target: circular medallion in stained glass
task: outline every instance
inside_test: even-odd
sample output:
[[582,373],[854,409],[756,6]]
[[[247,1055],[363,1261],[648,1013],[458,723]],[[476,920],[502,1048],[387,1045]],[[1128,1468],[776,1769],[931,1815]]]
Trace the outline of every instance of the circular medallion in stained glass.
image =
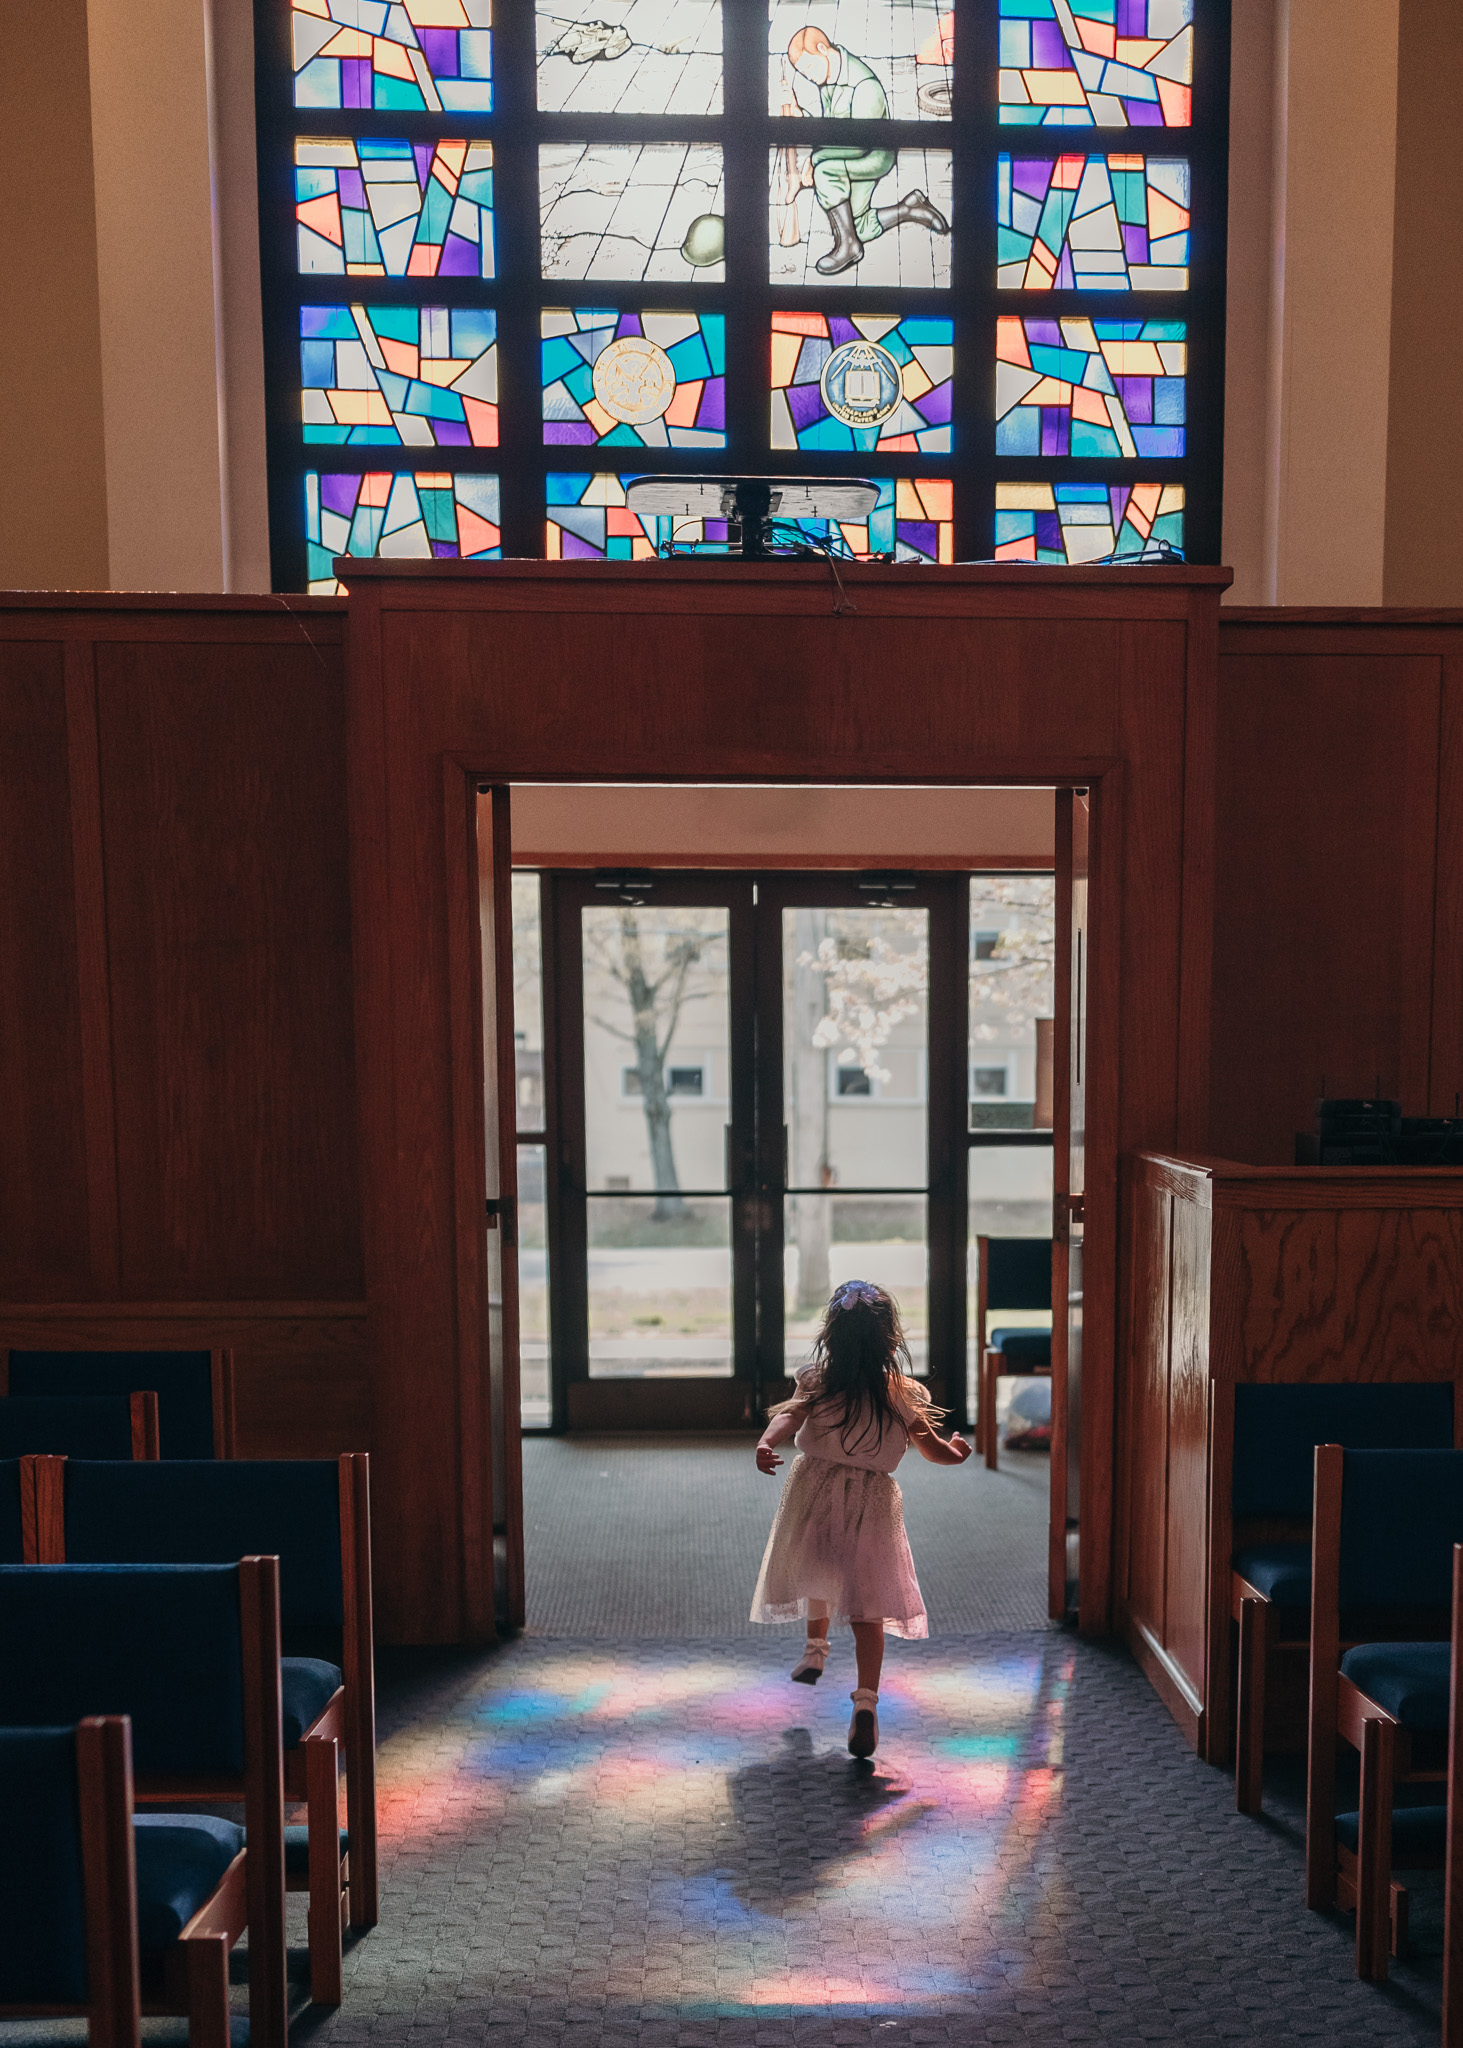
[[676,375],[668,354],[658,344],[642,336],[625,336],[609,344],[596,358],[592,370],[595,397],[604,411],[617,421],[629,425],[644,425],[664,416],[676,390]]
[[897,411],[903,394],[899,367],[891,353],[875,343],[861,340],[844,343],[832,351],[824,365],[819,380],[823,400],[831,415],[851,427],[879,426]]

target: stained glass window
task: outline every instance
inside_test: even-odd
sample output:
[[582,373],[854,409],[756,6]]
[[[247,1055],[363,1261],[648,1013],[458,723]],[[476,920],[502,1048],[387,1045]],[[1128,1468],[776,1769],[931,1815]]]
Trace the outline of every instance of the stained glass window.
[[637,474],[863,478],[879,495],[867,520],[779,522],[786,544],[928,565],[987,559],[1047,563],[1218,558],[1228,17],[1221,0],[765,0],[338,0],[255,0],[272,530],[279,587],[332,588],[334,550],[491,560],[496,553],[619,561],[728,546],[725,519],[632,514],[624,490]]
[[1180,457],[1185,451],[1186,325],[1178,320],[1123,321],[1006,316],[998,319],[996,444],[999,455],[1084,457],[1105,459]]
[[1106,156],[1014,157],[1003,153],[998,159],[998,285],[1017,290],[1183,291],[1189,283],[1190,171],[1187,160],[1115,154]]

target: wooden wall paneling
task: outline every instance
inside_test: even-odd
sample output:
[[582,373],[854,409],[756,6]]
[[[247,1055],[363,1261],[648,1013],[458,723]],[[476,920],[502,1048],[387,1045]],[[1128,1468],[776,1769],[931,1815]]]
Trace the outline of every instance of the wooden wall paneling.
[[[1184,808],[1186,635],[1181,624],[1166,622],[1126,627],[1118,752],[1131,767],[1123,780],[1119,933],[1095,935],[1094,948],[1113,935],[1120,941],[1119,987],[1122,1010],[1120,1110],[1123,1148],[1168,1149],[1174,1144],[1179,1082],[1182,953],[1181,924],[1186,835]],[[1107,1057],[1107,1049],[1093,1037],[1093,1070]]]
[[1191,600],[1187,623],[1183,739],[1183,816],[1176,1114],[1173,1143],[1178,1150],[1202,1149],[1210,1143],[1210,1031],[1213,999],[1214,903],[1214,857],[1219,619],[1218,608]]
[[94,644],[73,634],[63,642],[71,833],[77,943],[77,963],[91,1283],[98,1296],[116,1296],[122,1290],[110,980],[107,940]]
[[1210,1211],[1192,1202],[1173,1202],[1171,1214],[1171,1268],[1165,1581],[1163,1646],[1199,1704],[1206,1700],[1209,1557],[1208,1545],[1209,1379]]
[[[1054,929],[1054,1018],[1065,1021],[1053,1034],[1053,1260],[1052,1431],[1050,1458],[1048,1518],[1048,1615],[1051,1620],[1063,1620],[1068,1606],[1067,1477],[1069,1456],[1068,1357],[1069,1228],[1067,1199],[1070,1192],[1073,1055],[1072,1007],[1073,791],[1061,788],[1054,793],[1055,910]],[[977,1314],[976,1332],[982,1334],[982,1318]]]
[[72,834],[64,648],[55,640],[0,638],[0,1099],[4,1104],[5,1137],[0,1145],[0,1292],[84,1297],[92,1283],[83,1047],[77,949],[77,911]]
[[172,640],[97,643],[97,700],[117,1127],[122,1293],[139,1297],[358,1297],[362,1289],[342,745],[345,708],[338,653],[294,638],[258,645]]
[[1212,1377],[1212,1269],[1211,1265],[1211,1377],[1208,1385],[1210,1438],[1207,1513],[1207,1636],[1204,1693],[1205,1706],[1199,1753],[1221,1768],[1232,1761],[1235,1709],[1231,1617],[1232,1562],[1235,1548],[1232,1509],[1235,1397],[1235,1382]]
[[[496,1235],[499,1270],[491,1358],[494,1411],[495,1493],[493,1525],[495,1564],[501,1545],[502,1585],[497,1594],[510,1628],[519,1630],[526,1620],[521,1417],[516,1043],[514,1011],[511,802],[507,786],[493,787],[488,815],[492,838],[485,849],[481,834],[482,810],[475,811],[479,854],[479,988],[481,992],[486,1143],[496,1151],[496,1181],[506,1203]],[[484,850],[490,855],[486,875],[481,864]]]
[[1165,1567],[1168,1520],[1168,1452],[1170,1360],[1172,1341],[1170,1320],[1173,1196],[1166,1190],[1148,1186],[1135,1174],[1129,1191],[1132,1291],[1129,1307],[1128,1398],[1124,1446],[1129,1510],[1126,1610],[1159,1643],[1163,1642]]
[[1084,1218],[1082,1240],[1083,1284],[1080,1447],[1081,1549],[1078,1620],[1083,1633],[1106,1634],[1112,1623],[1113,1476],[1116,1448],[1114,1407],[1118,1257],[1118,1160],[1121,1126],[1120,1079],[1127,1019],[1123,1005],[1144,1007],[1146,976],[1125,990],[1122,983],[1123,839],[1130,777],[1117,766],[1091,785],[1089,834],[1088,1009],[1083,1097]]
[[1435,914],[1432,941],[1432,1012],[1430,1024],[1428,1114],[1452,1116],[1463,1106],[1463,633],[1461,629],[1442,659],[1437,803]]

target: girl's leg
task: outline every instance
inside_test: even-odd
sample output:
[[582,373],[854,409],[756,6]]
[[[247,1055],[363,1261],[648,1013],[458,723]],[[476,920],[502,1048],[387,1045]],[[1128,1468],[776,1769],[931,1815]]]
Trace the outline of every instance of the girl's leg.
[[[884,1650],[884,1625],[882,1621],[855,1621],[851,1625],[855,1640],[858,1688],[878,1693]],[[810,1621],[809,1628],[810,1634],[814,1625]]]
[[809,1615],[806,1624],[806,1632],[809,1639],[821,1638],[826,1640],[829,1630],[829,1620],[827,1616],[819,1617]]
[[803,1653],[791,1674],[794,1681],[806,1684],[816,1684],[824,1669],[828,1650],[829,1616],[809,1613],[806,1620],[806,1641]]

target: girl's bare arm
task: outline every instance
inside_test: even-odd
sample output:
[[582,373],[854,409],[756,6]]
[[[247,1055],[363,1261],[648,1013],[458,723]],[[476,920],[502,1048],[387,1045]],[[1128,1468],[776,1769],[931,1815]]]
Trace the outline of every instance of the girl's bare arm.
[[940,1438],[927,1418],[919,1414],[910,1416],[907,1426],[912,1443],[924,1458],[930,1462],[943,1465],[959,1465],[971,1456],[972,1446],[956,1432],[947,1440]]
[[764,1430],[756,1448],[756,1460],[759,1470],[770,1474],[776,1471],[783,1461],[775,1455],[777,1447],[794,1436],[805,1417],[806,1404],[798,1400],[792,1407],[773,1417]]

